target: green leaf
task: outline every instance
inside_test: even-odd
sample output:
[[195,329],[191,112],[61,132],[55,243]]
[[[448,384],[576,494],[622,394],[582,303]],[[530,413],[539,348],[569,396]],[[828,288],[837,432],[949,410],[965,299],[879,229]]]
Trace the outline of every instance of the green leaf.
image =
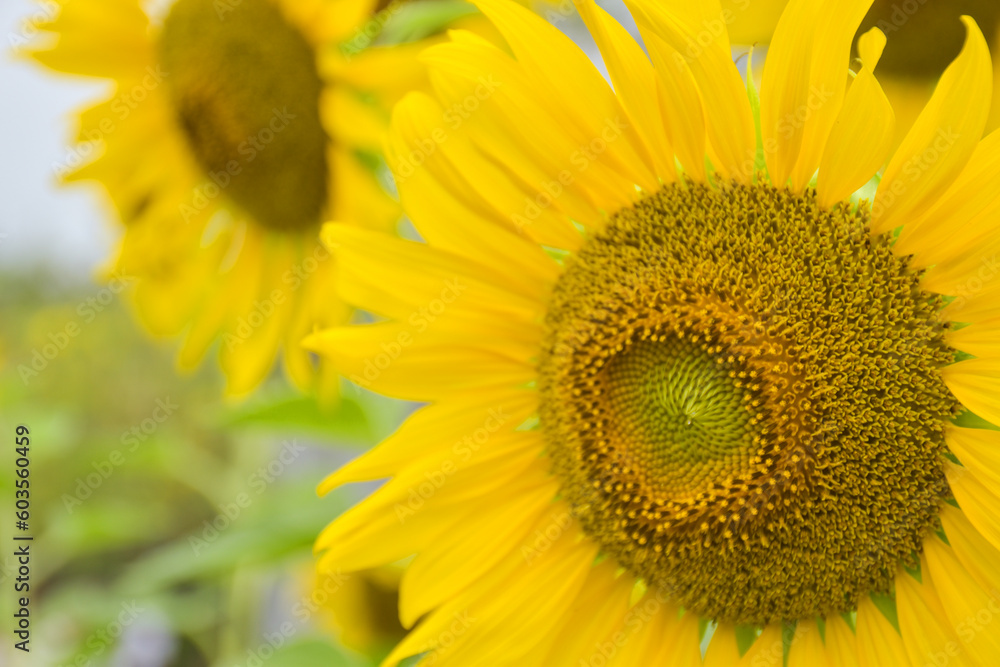
[[179,583],[224,576],[240,565],[275,563],[293,555],[308,556],[318,532],[345,508],[347,501],[336,492],[322,499],[316,499],[313,485],[291,484],[269,488],[258,496],[249,491],[250,506],[242,508],[234,502],[228,503],[213,520],[207,520],[179,538],[139,560],[125,575],[124,589],[137,594],[159,590]]
[[267,401],[253,401],[232,410],[223,420],[223,427],[250,427],[287,432],[307,433],[333,440],[340,444],[352,444],[368,447],[377,442],[377,435],[374,430],[368,413],[358,401],[347,396],[341,398],[336,408],[330,411],[322,409],[313,397],[286,395]]
[[975,428],[993,430],[1000,430],[1000,427],[997,426],[968,410],[967,409],[954,418],[953,423],[958,426],[968,428]]
[[738,652],[741,657],[748,652],[759,635],[759,630],[757,627],[748,625],[736,625],[735,632]]
[[350,656],[330,643],[319,639],[304,639],[278,648],[267,661],[268,667],[301,667],[305,665],[321,665],[325,667],[360,667],[365,663],[360,660]]
[[413,3],[402,3],[397,0],[385,10],[388,15],[378,39],[379,43],[388,45],[414,41],[442,32],[457,19],[477,13],[477,9],[470,3],[453,0],[429,0]]
[[878,593],[870,593],[870,596],[877,609],[881,612],[894,628],[898,631],[899,627],[896,603],[894,598],[884,594]]

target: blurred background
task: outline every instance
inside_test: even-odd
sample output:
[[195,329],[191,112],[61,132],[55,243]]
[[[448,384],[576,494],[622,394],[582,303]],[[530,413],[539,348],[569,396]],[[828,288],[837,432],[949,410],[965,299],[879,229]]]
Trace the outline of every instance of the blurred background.
[[[99,278],[117,239],[117,222],[99,188],[58,185],[58,168],[70,158],[75,110],[107,92],[107,85],[49,72],[24,59],[20,47],[48,17],[43,2],[4,0],[0,5],[0,31],[4,44],[0,67],[0,147],[0,429],[5,434],[0,463],[0,610],[3,620],[0,665],[152,667],[218,665],[280,667],[311,664],[363,666],[377,663],[403,632],[396,621],[394,571],[315,581],[311,545],[321,527],[372,489],[350,488],[321,499],[314,492],[321,478],[392,431],[412,407],[348,388],[332,413],[292,391],[278,373],[250,400],[228,404],[222,397],[223,381],[215,364],[205,363],[194,375],[179,375],[175,368],[176,342],[151,340],[136,324],[120,284]],[[31,603],[31,654],[13,650],[12,625],[16,563],[12,552],[14,432],[19,423],[31,429]]]

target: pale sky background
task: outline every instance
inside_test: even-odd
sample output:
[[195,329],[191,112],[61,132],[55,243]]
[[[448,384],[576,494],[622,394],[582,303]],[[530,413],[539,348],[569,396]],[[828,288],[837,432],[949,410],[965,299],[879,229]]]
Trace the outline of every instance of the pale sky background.
[[3,0],[0,4],[0,98],[0,235],[0,267],[4,272],[45,268],[66,281],[90,281],[97,267],[110,255],[117,233],[107,214],[101,210],[102,199],[93,188],[82,185],[58,187],[53,165],[65,162],[75,125],[73,110],[107,91],[107,84],[52,73],[26,60],[15,46],[31,31],[30,17],[42,15],[33,0]]

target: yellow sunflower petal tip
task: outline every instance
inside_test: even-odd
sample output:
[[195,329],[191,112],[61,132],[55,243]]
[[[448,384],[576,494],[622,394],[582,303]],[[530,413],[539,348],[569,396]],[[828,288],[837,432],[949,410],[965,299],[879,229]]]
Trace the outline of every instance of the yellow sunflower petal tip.
[[866,32],[859,38],[858,45],[858,51],[864,66],[871,70],[875,69],[881,57],[887,42],[886,35],[877,27]]
[[318,496],[322,497],[325,496],[341,485],[339,477],[336,473],[333,473],[324,478],[324,479],[317,487],[316,491]]

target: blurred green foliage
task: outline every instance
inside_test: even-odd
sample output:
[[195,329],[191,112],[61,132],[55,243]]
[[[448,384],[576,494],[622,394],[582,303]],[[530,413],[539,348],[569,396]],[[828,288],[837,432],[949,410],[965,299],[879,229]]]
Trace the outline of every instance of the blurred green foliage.
[[[349,391],[334,412],[324,412],[312,399],[293,393],[276,374],[252,400],[232,405],[221,398],[223,383],[211,358],[192,375],[180,375],[173,364],[174,344],[151,342],[131,318],[125,295],[117,295],[97,311],[90,300],[102,293],[99,284],[57,291],[50,276],[0,277],[0,424],[8,444],[0,461],[0,524],[6,555],[14,522],[12,485],[14,430],[18,423],[31,428],[32,652],[32,665],[228,666],[369,665],[377,656],[361,656],[339,647],[312,604],[312,543],[321,529],[365,490],[350,489],[319,499],[314,489],[325,475],[386,435],[401,420],[409,406]],[[12,601],[11,556],[0,556],[0,609],[7,619]]]

